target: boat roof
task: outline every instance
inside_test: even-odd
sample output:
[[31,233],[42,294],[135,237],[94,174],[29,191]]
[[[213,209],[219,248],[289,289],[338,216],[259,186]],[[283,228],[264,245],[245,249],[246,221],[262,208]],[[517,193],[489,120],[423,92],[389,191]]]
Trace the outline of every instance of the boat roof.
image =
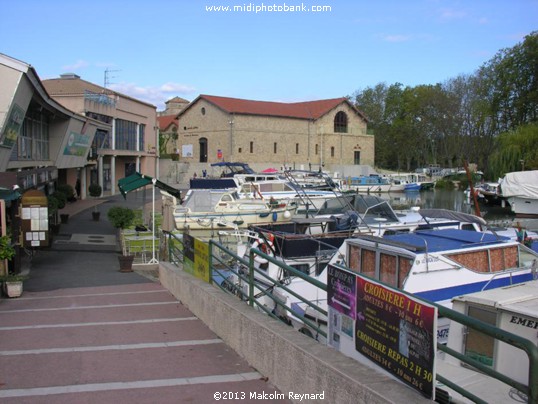
[[404,233],[384,236],[385,239],[391,242],[401,244],[401,247],[415,251],[420,250],[426,250],[429,252],[438,252],[451,250],[468,249],[480,246],[499,244],[510,240],[510,238],[487,233],[455,229],[442,229],[438,230],[422,230],[411,233]]
[[538,280],[534,280],[528,282],[497,288],[455,297],[454,300],[479,304],[496,308],[533,317],[538,319]]

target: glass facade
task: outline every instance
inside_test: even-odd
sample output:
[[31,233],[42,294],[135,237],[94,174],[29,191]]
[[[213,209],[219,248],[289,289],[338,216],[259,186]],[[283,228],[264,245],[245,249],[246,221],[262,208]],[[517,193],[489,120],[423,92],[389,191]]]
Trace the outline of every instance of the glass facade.
[[16,147],[13,148],[11,159],[16,160],[41,161],[49,159],[49,124],[48,119],[42,111],[38,109],[32,108],[27,112],[19,135],[17,139]]

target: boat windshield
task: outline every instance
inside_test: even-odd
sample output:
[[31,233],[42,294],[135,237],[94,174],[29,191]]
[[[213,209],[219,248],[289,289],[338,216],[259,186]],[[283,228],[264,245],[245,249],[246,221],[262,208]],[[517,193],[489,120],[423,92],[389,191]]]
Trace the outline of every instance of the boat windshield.
[[230,200],[233,200],[233,193],[227,192],[217,192],[210,190],[191,190],[192,192],[188,196],[186,200],[183,204],[184,207],[189,208],[193,212],[213,212],[216,205],[225,195],[230,196]]

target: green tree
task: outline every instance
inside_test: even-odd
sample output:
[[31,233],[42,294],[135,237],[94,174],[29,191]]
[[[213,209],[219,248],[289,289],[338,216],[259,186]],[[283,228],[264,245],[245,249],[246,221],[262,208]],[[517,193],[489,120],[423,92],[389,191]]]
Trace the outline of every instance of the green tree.
[[491,165],[488,171],[488,175],[492,178],[496,178],[504,176],[507,172],[538,169],[538,123],[523,125],[519,127],[514,131],[502,133],[497,140],[496,150],[491,159]]

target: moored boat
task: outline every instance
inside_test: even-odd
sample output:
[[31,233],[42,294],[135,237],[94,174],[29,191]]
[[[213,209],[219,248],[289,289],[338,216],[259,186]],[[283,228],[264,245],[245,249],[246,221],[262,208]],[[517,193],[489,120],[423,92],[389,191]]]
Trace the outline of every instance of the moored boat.
[[[240,198],[236,191],[228,190],[192,189],[187,192],[184,202],[180,204],[171,202],[176,230],[201,230],[215,228],[232,230],[239,228],[245,228],[253,224],[269,223],[287,221],[295,214],[297,207],[294,202],[281,201],[273,204],[266,200],[247,198]],[[170,197],[162,192],[164,198]]]
[[531,171],[524,171],[507,173],[500,183],[502,194],[507,200],[510,205],[512,211],[519,217],[525,217],[538,218],[538,169]]
[[397,182],[391,182],[388,178],[377,175],[372,175],[368,176],[363,176],[347,177],[342,180],[342,191],[353,191],[361,193],[374,193],[397,192],[404,191],[405,185]]

